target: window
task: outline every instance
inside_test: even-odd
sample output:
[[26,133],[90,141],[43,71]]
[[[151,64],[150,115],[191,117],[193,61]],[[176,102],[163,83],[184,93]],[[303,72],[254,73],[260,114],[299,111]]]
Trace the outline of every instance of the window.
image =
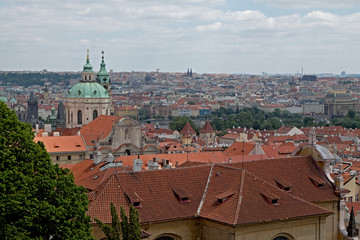
[[60,160],[60,156],[56,156],[56,160],[59,161]]
[[97,110],[94,110],[93,113],[93,120],[97,118],[98,117],[98,113]]
[[290,240],[288,237],[284,236],[279,236],[277,237],[276,237],[272,240]]
[[68,160],[71,160],[71,155],[68,155]]
[[82,111],[80,110],[78,110],[77,116],[78,120],[78,124],[82,124]]
[[90,154],[90,159],[93,159],[94,157],[94,155],[92,154]]
[[79,160],[82,160],[82,155],[79,155]]
[[170,236],[161,236],[163,237],[159,237],[154,240],[175,240],[175,238]]
[[356,194],[355,197],[355,201],[358,202],[359,200],[359,194]]
[[349,197],[348,198],[348,202],[352,202],[353,201],[353,197],[351,196]]

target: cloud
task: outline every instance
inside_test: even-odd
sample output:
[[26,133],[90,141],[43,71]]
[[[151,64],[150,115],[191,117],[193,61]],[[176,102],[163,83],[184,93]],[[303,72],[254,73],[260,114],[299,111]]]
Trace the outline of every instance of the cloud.
[[253,0],[256,2],[264,4],[272,7],[281,8],[297,8],[301,9],[322,8],[345,8],[358,7],[360,6],[360,2],[357,0],[340,0],[342,1],[336,0],[304,0],[300,1],[296,0]]
[[[259,10],[250,10],[238,11],[225,8],[225,0],[188,0],[180,1],[170,0],[166,1],[160,0],[149,1],[111,0],[96,2],[82,0],[76,1],[17,0],[6,2],[7,6],[0,6],[0,50],[3,56],[0,60],[0,65],[5,69],[41,69],[46,68],[54,70],[81,70],[86,48],[90,48],[92,59],[100,59],[100,51],[105,50],[109,66],[115,70],[131,70],[135,69],[148,70],[158,67],[171,72],[191,66],[197,67],[197,71],[228,72],[250,72],[295,70],[301,65],[320,69],[339,71],[340,67],[335,65],[337,60],[347,63],[350,68],[356,70],[360,48],[358,44],[360,37],[360,13],[345,15],[338,14],[334,11],[330,13],[323,10],[311,11],[304,14],[291,14],[279,16],[268,16]],[[353,1],[345,0],[340,2],[344,5],[352,5]],[[304,4],[318,4],[321,2],[305,0]],[[284,1],[277,0],[272,3],[286,6]],[[256,0],[263,3],[270,3],[264,0]],[[331,4],[331,0],[320,1]]]

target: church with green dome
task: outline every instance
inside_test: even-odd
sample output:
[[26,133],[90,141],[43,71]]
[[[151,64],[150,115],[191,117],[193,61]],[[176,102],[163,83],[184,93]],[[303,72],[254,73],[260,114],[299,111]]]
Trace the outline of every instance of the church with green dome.
[[87,51],[87,58],[81,74],[81,80],[69,90],[66,96],[65,108],[66,118],[66,127],[69,128],[80,127],[87,124],[96,118],[101,115],[111,115],[111,91],[110,78],[108,73],[106,70],[106,66],[104,60],[104,52],[102,52],[102,60],[99,71],[95,78],[95,73],[89,59],[89,51]]

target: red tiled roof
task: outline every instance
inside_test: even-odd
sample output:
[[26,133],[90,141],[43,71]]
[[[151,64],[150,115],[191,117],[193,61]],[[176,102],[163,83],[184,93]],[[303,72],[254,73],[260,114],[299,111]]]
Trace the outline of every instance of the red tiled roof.
[[241,155],[249,155],[249,153],[253,150],[255,146],[255,142],[236,142],[231,145],[225,150],[225,154],[228,156]]
[[51,137],[35,137],[33,141],[38,142],[40,141],[44,143],[46,149],[49,153],[68,152],[86,152],[87,148],[81,136],[59,136],[53,137],[49,136]]
[[281,127],[277,130],[276,129],[276,133],[285,134],[286,134],[292,129],[294,128],[290,126],[283,126]]
[[215,131],[209,122],[207,121],[203,127],[199,132],[202,133],[214,133]]
[[[135,198],[140,202],[139,213],[140,223],[169,221],[180,219],[189,219],[197,217],[209,219],[231,225],[235,225],[304,217],[326,215],[332,214],[332,212],[311,203],[338,199],[335,195],[331,184],[319,171],[314,162],[309,157],[297,157],[295,158],[263,160],[240,163],[224,164],[209,164],[171,169],[135,172],[114,172],[109,178],[105,180],[93,191],[89,193],[90,203],[88,213],[92,218],[97,218],[106,223],[111,223],[110,202],[114,203],[118,210],[122,207],[128,212],[131,199]],[[325,183],[323,188],[318,188],[309,180],[309,175],[322,179]],[[291,192],[286,192],[279,187],[276,181],[278,177],[284,182],[290,184]],[[188,201],[183,202],[178,199],[177,194],[188,197]],[[267,198],[272,198],[277,201],[276,204],[269,203]],[[221,204],[218,200],[219,198],[223,200]]]
[[295,146],[293,142],[286,142],[288,143],[284,143],[277,147],[279,154],[290,154],[294,152],[297,147],[298,146]]
[[276,158],[280,157],[279,153],[276,146],[274,145],[262,145],[261,147],[268,157],[269,158]]
[[187,122],[184,127],[180,132],[180,134],[184,135],[185,134],[196,134],[196,133],[191,126],[189,122]]
[[112,130],[112,126],[118,122],[118,121],[123,118],[116,116],[112,116],[102,115],[100,116],[84,126],[79,130],[81,135],[84,137],[85,141],[88,146],[92,146],[95,144],[91,141],[97,141],[99,137],[100,140],[108,136]]

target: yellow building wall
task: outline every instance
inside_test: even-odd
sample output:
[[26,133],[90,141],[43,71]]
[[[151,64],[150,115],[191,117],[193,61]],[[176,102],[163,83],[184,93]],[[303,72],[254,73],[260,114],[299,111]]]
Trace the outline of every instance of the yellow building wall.
[[315,204],[317,205],[324,208],[334,212],[335,213],[331,215],[326,218],[325,228],[326,236],[325,240],[338,240],[339,238],[339,213],[338,204],[340,204],[336,201],[331,201],[327,202],[317,203]]
[[[197,219],[191,219],[187,220],[172,221],[160,223],[151,223],[141,224],[141,228],[147,232],[151,233],[151,237],[145,238],[148,240],[153,240],[160,236],[164,235],[171,236],[175,238],[175,240],[198,240],[197,236],[199,236],[199,227]],[[101,229],[96,225],[92,227],[92,233],[95,239],[101,239],[105,237],[105,236]]]
[[[87,158],[85,153],[50,153],[51,160],[53,164],[60,164],[58,165],[66,164],[70,164],[77,163]],[[71,156],[71,160],[68,160],[68,156]]]
[[346,197],[346,201],[348,201],[348,197],[352,197],[352,202],[355,202],[356,196],[358,193],[359,195],[360,187],[356,182],[356,178],[358,177],[354,177],[350,180],[344,185],[345,189],[350,190],[350,192],[344,197]]

